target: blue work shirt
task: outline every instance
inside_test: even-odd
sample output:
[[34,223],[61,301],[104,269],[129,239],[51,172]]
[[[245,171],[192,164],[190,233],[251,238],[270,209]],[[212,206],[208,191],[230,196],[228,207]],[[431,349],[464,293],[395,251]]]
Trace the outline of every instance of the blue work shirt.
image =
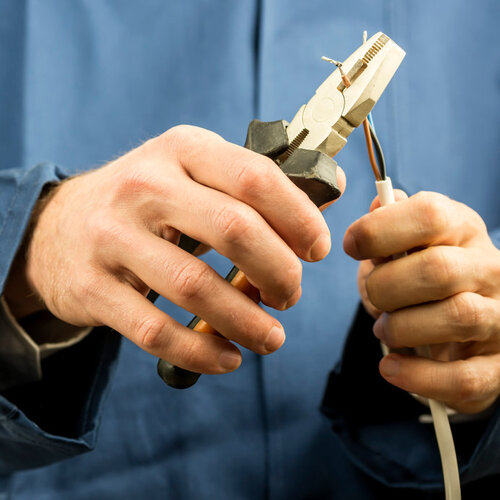
[[[497,1],[369,1],[347,2],[320,0],[160,1],[6,0],[0,3],[0,282],[2,288],[42,185],[103,164],[147,139],[177,124],[188,123],[211,129],[233,142],[243,144],[249,120],[290,119],[332,70],[320,57],[346,58],[361,42],[362,31],[384,31],[407,51],[408,56],[374,111],[377,131],[383,144],[392,181],[410,194],[425,189],[444,193],[476,209],[484,219],[495,242],[500,245],[498,114],[499,109],[497,31],[499,9]],[[355,132],[337,159],[347,173],[347,192],[325,215],[333,234],[333,252],[320,263],[304,264],[302,300],[290,311],[274,313],[284,325],[288,341],[277,353],[264,358],[245,350],[241,369],[225,376],[203,376],[195,387],[181,393],[165,386],[155,373],[156,360],[128,341],[109,331],[100,327],[78,345],[45,360],[43,381],[5,391],[0,401],[0,485],[13,499],[222,499],[427,498],[441,487],[441,469],[432,426],[417,423],[418,414],[425,412],[410,396],[381,383],[374,362],[381,356],[371,334],[371,320],[357,310],[356,264],[341,251],[343,231],[368,209],[375,192],[361,132]],[[486,493],[488,486],[500,484],[500,435],[497,412],[485,420],[453,425],[465,489],[480,498],[497,498]],[[161,299],[157,304],[180,321],[190,320],[190,315]],[[205,259],[223,274],[230,264],[212,252]],[[342,359],[323,399],[329,371]],[[343,358],[341,353],[353,317],[357,316]],[[321,401],[334,426],[319,410]]]

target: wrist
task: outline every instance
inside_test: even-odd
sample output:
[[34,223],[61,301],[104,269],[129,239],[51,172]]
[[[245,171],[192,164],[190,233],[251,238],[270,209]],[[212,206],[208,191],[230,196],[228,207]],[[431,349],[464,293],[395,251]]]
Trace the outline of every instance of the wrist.
[[56,190],[54,189],[57,184],[48,184],[44,188],[34,208],[22,242],[13,261],[6,281],[3,296],[13,316],[18,320],[20,320],[32,314],[47,309],[41,297],[29,276],[28,269],[29,249],[31,238],[41,214],[49,202]]
[[24,246],[20,248],[14,260],[6,282],[4,293],[4,298],[13,316],[18,320],[20,320],[31,314],[39,311],[45,309],[44,303],[34,288],[30,283],[26,274],[26,263]]

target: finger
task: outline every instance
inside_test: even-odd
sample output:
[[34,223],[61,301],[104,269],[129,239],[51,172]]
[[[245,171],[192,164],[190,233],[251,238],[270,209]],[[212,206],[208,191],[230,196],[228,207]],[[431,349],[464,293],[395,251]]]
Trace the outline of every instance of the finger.
[[336,171],[337,177],[337,183],[340,191],[343,193],[345,192],[347,180],[346,181],[346,176],[344,171],[341,167],[337,165]]
[[199,373],[217,374],[235,370],[241,364],[241,355],[238,349],[226,339],[213,335],[196,332],[183,326],[160,310],[130,286],[124,283],[119,283],[109,280],[104,294],[95,297],[90,304],[94,315],[99,322],[116,330],[147,352],[170,362],[182,368]]
[[[403,191],[395,188],[394,193],[395,200],[396,202],[408,199],[408,195]],[[376,196],[372,202],[370,208],[369,212],[373,212],[375,209],[380,208],[380,201],[379,196]],[[371,259],[374,266],[393,259],[385,257],[387,258],[377,258]]]
[[474,357],[464,360],[449,362],[437,361],[414,356],[406,356],[398,354],[389,354],[382,359],[379,366],[381,375],[390,383],[406,391],[425,397],[445,402],[451,407],[463,413],[476,413],[488,408],[498,397],[500,390],[500,355]]
[[344,249],[348,255],[358,260],[380,257],[387,257],[405,252],[415,248],[433,245],[450,245],[461,246],[475,236],[485,234],[484,223],[474,211],[464,205],[437,193],[422,192],[400,202],[380,208],[360,218],[349,227],[344,238]]
[[[408,199],[408,195],[403,191],[395,188],[394,193],[395,201],[397,202]],[[369,212],[373,212],[375,209],[380,208],[380,201],[379,196],[376,196],[372,202],[370,208]]]
[[401,309],[388,314],[383,313],[374,325],[374,334],[386,345],[392,348],[413,347],[429,344],[438,344],[448,342],[457,342],[461,343],[473,341],[489,342],[500,335],[500,312],[496,300],[484,297],[474,293],[465,292],[457,294],[445,300]]
[[141,252],[125,251],[122,257],[122,264],[151,288],[169,300],[201,317],[223,336],[261,354],[267,354],[279,348],[285,340],[285,335],[281,324],[252,300],[221,277],[205,263],[174,245],[159,238],[145,230],[134,237]]
[[374,318],[378,318],[382,312],[375,307],[371,302],[368,296],[366,289],[366,279],[368,275],[373,271],[374,266],[370,260],[365,260],[360,262],[358,270],[357,278],[358,288],[360,295],[361,300],[364,306],[366,311]]
[[[249,281],[260,291],[262,300],[265,304],[278,309],[285,309],[291,305],[290,301],[300,287],[302,267],[300,261],[293,251],[269,225],[258,212],[249,206],[223,193],[188,180],[170,200],[166,201],[167,223],[177,228],[184,233],[211,246],[218,252],[227,257],[246,274]],[[195,203],[185,204],[185,199],[196,200]]]
[[195,250],[192,254],[192,255],[196,256],[200,256],[210,251],[211,249],[211,247],[207,245],[204,244],[200,244]]
[[487,274],[488,267],[480,256],[474,250],[448,246],[435,246],[418,251],[406,256],[376,266],[366,280],[366,290],[371,302],[379,309],[385,311],[392,311],[405,307],[426,302],[444,299],[457,293],[466,291],[475,292],[481,289],[482,283],[487,282],[490,278]]
[[[324,258],[330,250],[330,234],[326,223],[318,209],[301,190],[293,184],[272,160],[242,147],[226,142],[217,134],[195,127],[179,127],[169,133],[181,134],[176,143],[182,146],[177,149],[177,158],[189,174],[195,181],[223,192],[254,208],[275,230],[287,243],[299,257],[309,261],[315,261]],[[340,172],[341,185],[345,186],[344,178]]]

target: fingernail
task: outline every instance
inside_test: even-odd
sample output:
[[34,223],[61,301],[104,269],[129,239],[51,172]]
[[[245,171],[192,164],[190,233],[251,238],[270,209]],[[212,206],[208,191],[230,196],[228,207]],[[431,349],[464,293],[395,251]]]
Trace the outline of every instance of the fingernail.
[[273,326],[270,331],[265,341],[264,346],[268,352],[272,352],[276,350],[281,347],[285,340],[285,334],[283,329],[277,326]]
[[392,357],[387,357],[380,366],[380,369],[383,375],[389,377],[395,377],[399,374],[400,368],[400,364],[399,360],[395,359]]
[[235,370],[240,364],[241,360],[241,356],[233,351],[223,351],[219,357],[219,363],[221,367],[227,370]]
[[318,261],[322,259],[327,256],[331,248],[331,239],[330,235],[326,234],[322,234],[315,242],[312,247],[309,254],[309,261]]
[[386,336],[385,327],[384,329],[385,317],[384,319],[385,314],[382,314],[376,321],[374,324],[373,328],[373,332],[375,336],[376,337],[384,343],[387,341]]

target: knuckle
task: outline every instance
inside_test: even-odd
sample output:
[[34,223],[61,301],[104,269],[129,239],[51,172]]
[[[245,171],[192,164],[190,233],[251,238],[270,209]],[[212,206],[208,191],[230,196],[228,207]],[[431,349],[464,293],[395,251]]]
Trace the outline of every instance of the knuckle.
[[456,376],[457,398],[460,402],[470,401],[479,398],[484,390],[487,383],[471,365],[468,361],[460,361],[458,367]]
[[455,281],[459,272],[458,267],[455,262],[451,257],[447,248],[439,247],[431,247],[422,252],[421,276],[424,283],[429,283],[433,286],[438,286],[439,288],[446,289],[450,287]]
[[292,262],[286,268],[284,274],[284,285],[287,290],[291,291],[290,295],[295,292],[301,283],[302,275],[302,265],[298,259],[294,258]]
[[164,346],[165,342],[167,326],[165,320],[153,317],[145,317],[137,324],[137,338],[138,338],[140,347],[146,350],[156,350],[160,345]]
[[178,125],[169,129],[159,136],[159,138],[167,151],[177,151],[182,148],[183,144],[191,137],[194,132],[195,127],[191,127],[187,125]]
[[226,206],[219,210],[215,216],[214,223],[217,231],[224,241],[231,243],[237,242],[245,238],[250,230],[251,224],[251,215],[241,208],[231,207]]
[[432,236],[441,234],[445,232],[449,226],[450,221],[449,212],[451,199],[441,194],[432,192],[420,192],[415,195],[414,199],[416,203],[416,208],[421,220],[421,232],[426,235]]
[[459,202],[455,202],[457,208],[461,213],[461,218],[460,223],[465,226],[468,230],[467,232],[470,234],[475,234],[482,233],[486,235],[488,234],[488,229],[486,224],[482,217],[474,210],[470,207],[463,203]]
[[123,226],[113,215],[103,211],[99,213],[95,213],[93,217],[88,218],[86,231],[87,230],[89,238],[94,242],[95,247],[101,251],[109,247],[109,245],[114,245],[125,240],[125,234],[126,232]]
[[177,294],[186,301],[209,293],[213,283],[212,272],[209,266],[200,261],[195,263],[189,263],[178,268],[174,271],[173,281]]
[[[295,233],[298,238],[298,246],[305,258],[308,256],[314,245],[321,236],[325,234],[325,222],[320,212],[316,210],[313,212],[305,212],[301,214],[300,223],[295,228]],[[304,194],[309,201],[310,201],[308,197]]]
[[134,171],[136,172],[127,172],[120,176],[118,182],[117,189],[117,193],[118,197],[127,197],[131,195],[145,191],[149,191],[154,184],[150,178],[144,176],[142,172]]
[[93,303],[101,297],[102,283],[101,279],[94,273],[90,271],[85,272],[80,272],[78,278],[74,282],[72,288],[73,294],[76,299],[83,304]]
[[243,163],[243,166],[239,160],[238,164],[235,168],[236,174],[236,185],[241,193],[250,198],[257,198],[270,189],[276,184],[275,182],[277,173],[275,164],[268,158],[254,155]]
[[500,290],[500,251],[495,250],[497,259],[496,257],[495,261],[491,264],[491,269],[490,267],[491,273],[491,280],[490,282],[495,284]]
[[453,296],[449,301],[449,315],[454,324],[463,328],[464,327],[469,330],[476,331],[483,322],[483,314],[473,293],[464,292]]
[[295,257],[287,264],[284,263],[276,273],[271,277],[269,289],[266,288],[267,292],[261,290],[264,294],[263,299],[264,303],[271,306],[276,305],[281,305],[285,302],[288,303],[300,289],[302,273],[302,266],[299,260]]
[[151,206],[152,202],[156,198],[160,200],[174,198],[179,189],[174,182],[169,182],[164,180],[152,166],[149,170],[147,164],[145,168],[132,171],[122,171],[116,180],[116,182],[112,189],[111,200],[113,206],[121,206],[125,202],[130,203],[130,199],[143,201],[143,207]]
[[222,137],[215,133],[199,127],[190,125],[183,124],[170,128],[158,137],[161,142],[162,149],[168,155],[174,154],[177,158],[181,158],[188,163],[193,160],[203,158],[204,153],[214,141],[223,141]]
[[[188,369],[192,367],[198,367],[201,358],[199,349],[196,343],[190,342],[185,342],[180,345],[176,354],[179,360],[182,360],[183,365]],[[194,368],[198,370],[200,368]]]
[[277,293],[279,297],[279,302],[287,301],[295,294],[301,283],[302,271],[302,265],[298,259],[294,258],[288,265],[284,265],[280,270],[274,281]]
[[373,306],[380,310],[385,310],[385,305],[383,302],[383,293],[379,293],[380,287],[378,276],[377,267],[367,276],[365,283],[367,296],[369,300]]

